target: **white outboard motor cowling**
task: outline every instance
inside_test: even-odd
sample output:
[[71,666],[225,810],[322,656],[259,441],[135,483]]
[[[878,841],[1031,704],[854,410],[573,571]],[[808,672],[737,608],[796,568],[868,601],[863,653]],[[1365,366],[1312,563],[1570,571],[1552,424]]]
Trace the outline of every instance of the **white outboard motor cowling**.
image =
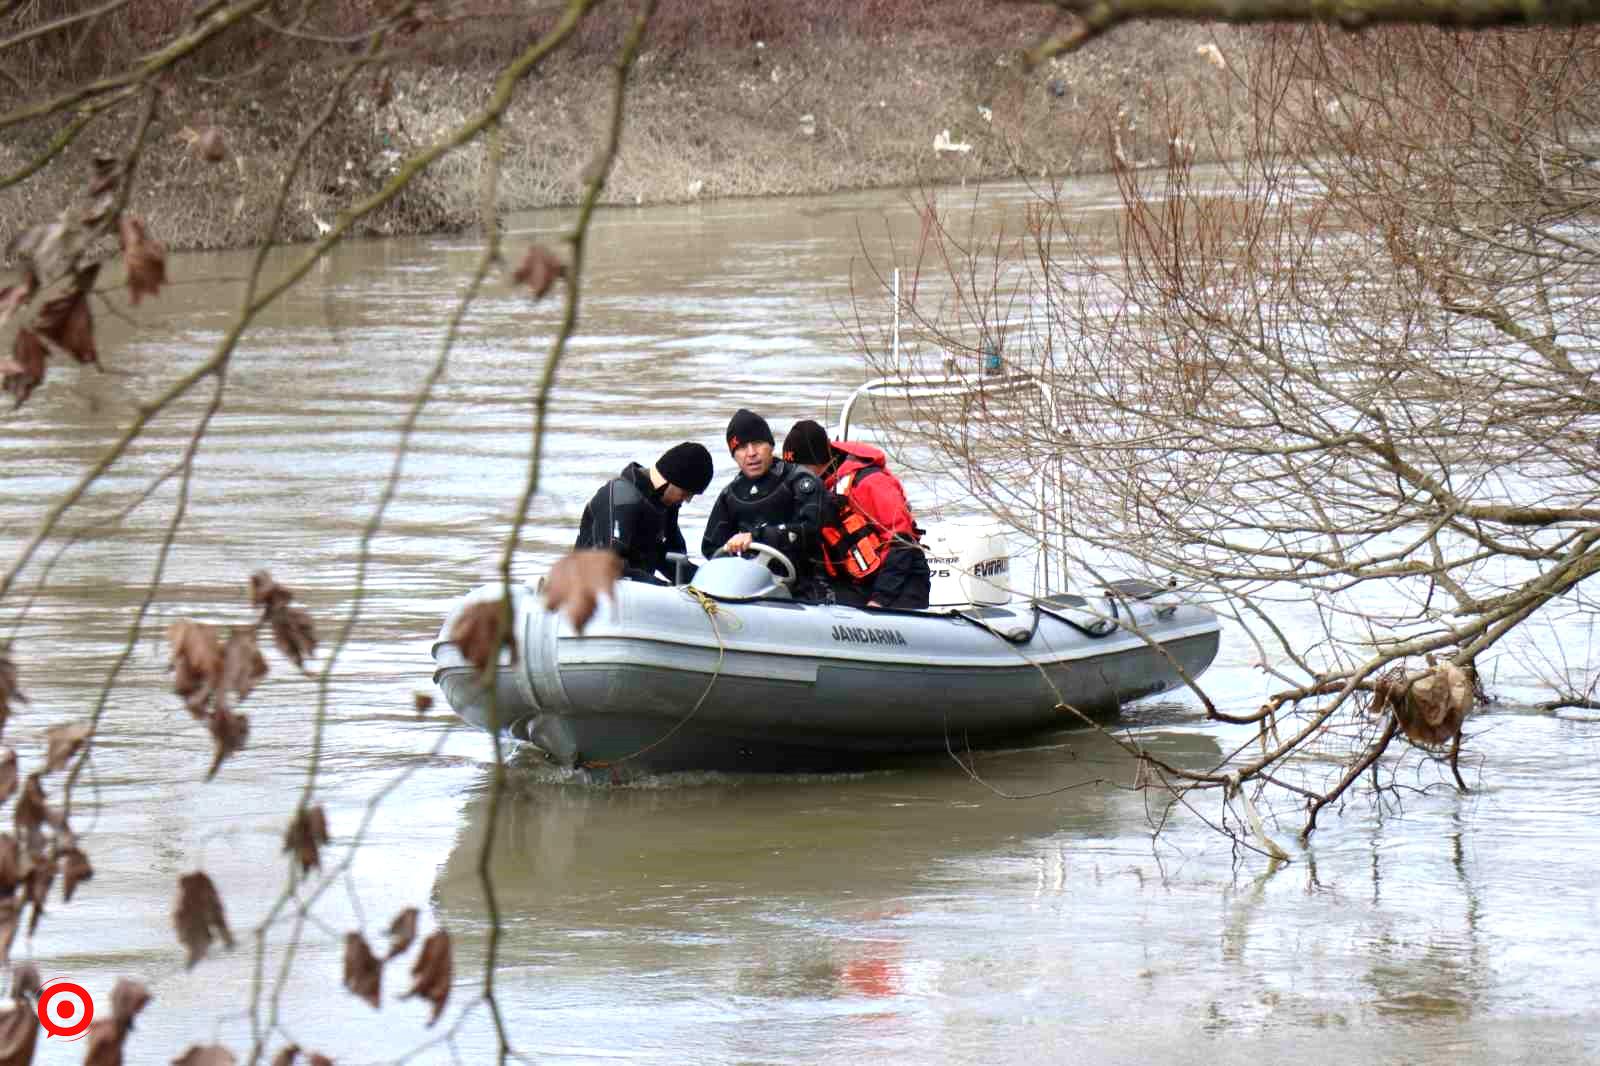
[[931,575],[930,607],[973,605],[1005,605],[1011,600],[1009,541],[1004,531],[996,527],[934,526],[921,540],[927,554]]

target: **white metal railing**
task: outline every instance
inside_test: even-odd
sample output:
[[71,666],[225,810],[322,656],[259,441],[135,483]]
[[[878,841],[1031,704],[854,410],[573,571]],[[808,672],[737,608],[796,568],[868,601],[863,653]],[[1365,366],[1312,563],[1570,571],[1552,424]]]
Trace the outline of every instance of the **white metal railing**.
[[[950,398],[1037,389],[1053,432],[1060,430],[1054,398],[1047,384],[1031,373],[1003,372],[974,379],[954,378],[932,378],[919,381],[886,377],[870,379],[853,390],[843,403],[834,429],[833,440],[848,440],[853,416],[859,401],[876,393],[884,393],[903,400]],[[1059,531],[1052,536],[1052,503],[1059,508],[1065,500],[1058,462],[1054,481],[1044,465],[1035,474],[1036,531],[1040,548],[1040,592],[1051,591],[1052,542],[1058,547],[1060,592],[1065,590],[1068,570],[1065,535]],[[897,366],[900,337],[899,269],[892,275],[895,303],[892,342],[892,364]]]

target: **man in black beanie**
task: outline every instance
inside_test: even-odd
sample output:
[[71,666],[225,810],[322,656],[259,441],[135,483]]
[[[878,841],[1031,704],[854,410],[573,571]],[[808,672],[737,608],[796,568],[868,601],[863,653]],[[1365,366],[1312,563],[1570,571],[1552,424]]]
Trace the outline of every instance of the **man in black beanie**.
[[725,434],[729,450],[741,470],[715,500],[703,539],[702,551],[708,558],[723,550],[737,555],[747,549],[752,542],[765,544],[783,553],[796,567],[797,577],[792,593],[802,599],[813,595],[814,575],[818,557],[822,494],[817,477],[796,464],[774,460],[774,438],[765,418],[742,407],[732,416]]
[[[623,558],[623,577],[654,583],[674,583],[678,577],[667,553],[685,554],[687,550],[678,522],[681,505],[707,489],[714,471],[709,450],[695,442],[683,442],[665,451],[650,469],[633,462],[599,489],[583,511],[575,549],[608,548]],[[686,565],[685,582],[695,569]],[[665,582],[656,577],[657,573],[667,576]]]
[[784,442],[784,459],[803,466],[822,481],[824,488],[823,520],[820,528],[821,566],[836,602],[847,605],[912,609],[927,608],[930,599],[931,573],[901,481],[888,470],[885,452],[873,446],[849,441],[832,441],[821,424],[805,419],[793,425]]

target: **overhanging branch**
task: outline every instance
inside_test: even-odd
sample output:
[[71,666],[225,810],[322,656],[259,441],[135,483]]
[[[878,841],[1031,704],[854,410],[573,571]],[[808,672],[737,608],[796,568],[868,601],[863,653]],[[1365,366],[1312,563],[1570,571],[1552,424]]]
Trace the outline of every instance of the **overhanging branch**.
[[1352,30],[1385,24],[1406,24],[1478,29],[1502,27],[1571,26],[1600,22],[1600,0],[1364,0],[1149,0],[1055,0],[1057,8],[1078,18],[1074,27],[1043,40],[1024,55],[1031,65],[1074,50],[1119,25],[1136,20],[1223,21],[1235,24],[1274,22],[1309,22],[1337,25]]

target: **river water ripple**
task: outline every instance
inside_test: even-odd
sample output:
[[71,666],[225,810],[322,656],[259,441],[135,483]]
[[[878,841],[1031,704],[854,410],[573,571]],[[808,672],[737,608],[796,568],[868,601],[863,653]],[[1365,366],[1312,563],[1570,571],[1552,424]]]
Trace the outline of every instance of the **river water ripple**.
[[[1600,1056],[1597,953],[1597,720],[1490,708],[1471,721],[1471,793],[1457,794],[1422,766],[1388,805],[1355,798],[1274,873],[1206,828],[1219,810],[1178,811],[1158,842],[1126,757],[1084,733],[979,758],[980,785],[943,759],[872,774],[794,779],[683,776],[629,789],[593,788],[516,759],[492,866],[504,925],[495,984],[512,1042],[537,1062],[983,1063],[1012,1058],[1090,1062],[1584,1062]],[[255,929],[284,887],[283,831],[304,778],[319,692],[281,664],[247,703],[251,742],[207,785],[210,741],[170,693],[162,628],[176,617],[247,623],[247,576],[266,567],[313,611],[327,644],[350,610],[362,528],[377,503],[402,421],[479,248],[465,239],[364,242],[343,247],[250,337],[230,372],[225,405],[204,445],[164,590],[115,688],[74,819],[96,874],[11,952],[88,986],[103,1011],[116,976],[143,979],[155,995],[130,1040],[130,1061],[166,1061],[197,1041],[247,1048]],[[487,739],[412,707],[429,683],[428,643],[450,598],[493,575],[529,456],[530,397],[558,311],[495,284],[476,306],[407,458],[402,485],[373,548],[361,621],[331,680],[319,792],[334,835],[323,868],[341,863],[364,815],[373,819],[348,868],[316,902],[279,1004],[283,1036],[345,1062],[491,1062],[496,1039],[480,1004],[488,925],[476,867],[487,829],[492,753]],[[597,223],[583,307],[585,330],[561,369],[543,483],[517,568],[527,575],[569,545],[583,500],[609,474],[687,437],[722,455],[721,428],[736,406],[762,410],[780,436],[793,420],[831,413],[864,371],[836,317],[847,313],[851,264],[915,238],[916,212],[898,193],[604,212]],[[119,517],[187,442],[200,398],[159,421],[67,524],[105,523],[61,558],[14,637],[29,705],[9,727],[25,771],[41,759],[44,726],[87,715],[119,654],[177,497],[174,482]],[[13,559],[41,512],[116,436],[135,406],[211,349],[239,298],[242,254],[177,257],[171,287],[124,326],[102,315],[104,375],[62,367],[0,433],[0,544]],[[380,1014],[341,988],[343,934],[355,928],[379,945],[391,916],[409,905],[456,936],[456,982],[444,1022],[429,1030],[424,1003],[404,999],[409,955],[387,968]],[[1244,741],[1181,700],[1134,708],[1122,723],[1173,761],[1201,768]],[[176,877],[197,868],[217,882],[239,943],[187,971],[169,919]],[[1251,707],[1263,690],[1242,641],[1226,642],[1208,682],[1226,705]],[[959,517],[959,486],[913,481],[913,504]],[[509,244],[557,240],[567,214],[515,219]],[[1009,186],[984,193],[984,217],[1016,210],[1028,191]],[[38,1062],[77,1062],[83,1045],[48,1040]],[[1109,203],[1110,187],[1089,182],[1071,192],[1087,207]],[[711,498],[688,506],[684,526],[695,543]],[[20,583],[24,597],[52,552],[45,551]],[[265,936],[279,950],[292,933],[286,921]]]

